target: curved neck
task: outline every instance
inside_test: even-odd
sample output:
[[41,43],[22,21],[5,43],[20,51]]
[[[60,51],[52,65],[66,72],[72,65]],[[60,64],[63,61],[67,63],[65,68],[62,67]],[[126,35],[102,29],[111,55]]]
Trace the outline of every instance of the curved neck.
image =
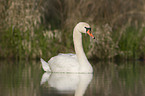
[[92,72],[92,68],[88,60],[87,59],[87,58],[83,49],[82,42],[82,34],[78,31],[76,27],[75,26],[73,33],[73,38],[75,50],[77,56],[80,66],[80,71],[83,72],[87,72],[85,71]]
[[77,57],[80,63],[83,61],[81,60],[87,60],[88,61],[86,57],[85,53],[83,49],[82,42],[82,34],[79,32],[78,31],[75,27],[73,34],[73,38],[75,50]]

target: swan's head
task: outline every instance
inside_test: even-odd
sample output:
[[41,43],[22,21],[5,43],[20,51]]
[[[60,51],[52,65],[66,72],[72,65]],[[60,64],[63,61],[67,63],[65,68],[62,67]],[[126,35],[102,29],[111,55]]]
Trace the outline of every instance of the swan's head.
[[95,38],[91,32],[91,28],[90,25],[84,22],[79,22],[76,26],[77,30],[82,33],[86,33],[92,37],[94,40]]

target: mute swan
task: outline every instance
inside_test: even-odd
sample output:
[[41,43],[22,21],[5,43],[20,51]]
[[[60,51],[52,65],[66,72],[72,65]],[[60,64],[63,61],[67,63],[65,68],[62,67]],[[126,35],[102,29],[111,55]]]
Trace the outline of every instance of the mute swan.
[[88,26],[90,25],[84,22],[79,22],[75,27],[73,31],[73,40],[76,54],[70,54],[72,53],[66,54],[58,54],[58,55],[51,58],[48,62],[49,63],[45,62],[41,57],[42,68],[43,66],[44,71],[53,72],[64,72],[68,73],[66,72],[73,73],[92,73],[93,71],[93,69],[91,65],[87,59],[87,58],[84,52],[82,44],[82,34],[80,33],[86,33],[92,37],[94,39],[96,38],[92,35],[90,26]]

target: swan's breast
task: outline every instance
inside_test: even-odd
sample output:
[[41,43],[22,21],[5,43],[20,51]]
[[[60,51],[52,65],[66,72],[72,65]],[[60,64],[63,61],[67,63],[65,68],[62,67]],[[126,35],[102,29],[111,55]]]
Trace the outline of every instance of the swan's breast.
[[52,71],[55,72],[78,72],[79,68],[79,63],[77,59],[77,56],[74,54],[60,54],[56,56],[51,58],[48,62],[48,64],[49,64]]

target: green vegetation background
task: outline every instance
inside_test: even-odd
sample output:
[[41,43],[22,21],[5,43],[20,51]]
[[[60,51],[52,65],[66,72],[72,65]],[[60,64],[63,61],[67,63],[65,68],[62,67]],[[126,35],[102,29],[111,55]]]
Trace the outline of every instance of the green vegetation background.
[[113,1],[105,0],[47,0],[2,0],[0,3],[0,58],[19,59],[39,59],[40,57],[44,58],[48,60],[51,57],[60,53],[70,53],[70,52],[74,53],[72,37],[72,32],[73,28],[77,23],[81,21],[87,22],[92,26],[92,31],[96,38],[96,40],[89,39],[89,36],[83,35],[83,41],[84,49],[89,59],[111,59],[109,60],[116,59],[145,59],[145,0],[112,0]]

